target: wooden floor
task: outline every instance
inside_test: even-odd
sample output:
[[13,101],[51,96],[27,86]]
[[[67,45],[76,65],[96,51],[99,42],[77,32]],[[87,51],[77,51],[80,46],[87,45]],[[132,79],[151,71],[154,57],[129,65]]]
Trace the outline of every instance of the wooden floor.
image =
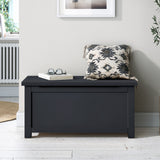
[[159,132],[157,128],[140,128],[136,129],[136,139],[128,139],[126,135],[81,135],[68,135],[60,134],[62,135],[54,134],[35,134],[33,139],[24,139],[24,131],[22,127],[16,127],[16,121],[9,121],[11,122],[0,123],[0,160],[35,160],[39,159],[56,160],[117,160],[160,160],[160,139]]

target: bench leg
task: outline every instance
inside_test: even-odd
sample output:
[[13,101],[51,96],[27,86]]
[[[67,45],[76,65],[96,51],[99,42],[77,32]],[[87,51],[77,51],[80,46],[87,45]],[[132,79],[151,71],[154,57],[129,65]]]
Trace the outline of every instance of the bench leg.
[[25,138],[31,138],[32,137],[32,133],[31,128],[25,126]]
[[32,115],[31,110],[31,88],[29,87],[25,87],[25,136],[24,134],[25,138],[31,138],[32,136],[31,120],[31,113]]
[[129,128],[128,131],[128,138],[135,138],[135,132],[134,128]]
[[134,138],[135,136],[135,115],[134,111],[135,113],[134,107],[135,103],[134,105],[135,101],[134,94],[134,87],[129,87],[128,90],[128,105],[127,103],[128,107],[128,125],[127,123],[128,127],[128,138]]

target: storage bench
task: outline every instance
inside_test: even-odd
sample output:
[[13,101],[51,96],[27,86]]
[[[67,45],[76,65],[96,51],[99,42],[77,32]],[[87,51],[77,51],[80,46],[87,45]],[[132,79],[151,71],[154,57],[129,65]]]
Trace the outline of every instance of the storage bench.
[[36,76],[29,76],[24,79],[22,83],[25,87],[25,138],[29,138],[32,136],[32,132],[43,132],[66,133],[128,133],[128,138],[134,138],[134,90],[137,83],[135,80],[97,80],[93,81],[89,80],[84,80],[83,77],[75,76],[73,80],[68,80],[50,81],[39,78]]

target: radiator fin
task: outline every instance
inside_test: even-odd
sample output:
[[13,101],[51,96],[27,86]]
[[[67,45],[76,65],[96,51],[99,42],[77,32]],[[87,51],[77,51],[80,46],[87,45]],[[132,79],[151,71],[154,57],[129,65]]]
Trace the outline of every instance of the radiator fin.
[[19,44],[17,43],[1,43],[0,46],[0,83],[18,83],[19,81]]

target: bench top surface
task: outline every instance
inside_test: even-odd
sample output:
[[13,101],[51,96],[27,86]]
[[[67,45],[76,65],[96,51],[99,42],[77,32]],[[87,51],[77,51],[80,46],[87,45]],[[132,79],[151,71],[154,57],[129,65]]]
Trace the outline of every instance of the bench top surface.
[[133,80],[116,79],[98,80],[86,80],[82,77],[84,76],[74,76],[74,79],[72,80],[47,80],[40,78],[37,76],[27,76],[22,82],[22,86],[29,86],[33,87],[44,86],[54,86],[58,87],[63,86],[65,87],[70,86],[92,86],[96,87],[101,86],[101,87],[106,86],[137,86],[137,81]]

